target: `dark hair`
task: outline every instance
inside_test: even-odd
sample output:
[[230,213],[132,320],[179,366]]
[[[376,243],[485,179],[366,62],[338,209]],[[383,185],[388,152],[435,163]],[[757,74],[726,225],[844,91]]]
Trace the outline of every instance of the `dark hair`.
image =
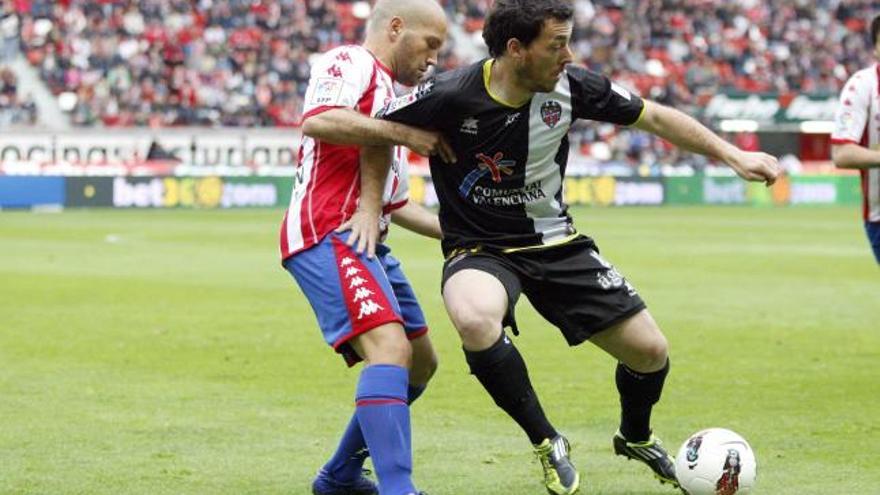
[[876,15],[873,19],[871,23],[871,46],[872,48],[876,45],[877,41],[878,35],[880,35],[880,15]]
[[487,45],[491,56],[498,57],[505,53],[508,41],[512,38],[519,40],[523,45],[528,46],[539,36],[545,21],[550,18],[565,21],[572,19],[574,11],[571,0],[496,0],[489,12],[483,30],[483,38]]

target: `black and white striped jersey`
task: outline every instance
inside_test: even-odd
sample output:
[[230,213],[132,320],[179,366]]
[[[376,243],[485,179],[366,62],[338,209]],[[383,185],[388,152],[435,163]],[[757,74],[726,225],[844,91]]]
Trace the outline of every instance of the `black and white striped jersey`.
[[457,164],[447,164],[435,156],[430,158],[430,169],[440,206],[439,216],[444,235],[443,249],[446,254],[457,248],[469,248],[477,245],[504,250],[556,244],[571,238],[575,231],[563,200],[562,187],[569,150],[567,134],[575,119],[589,119],[629,126],[638,121],[644,108],[642,100],[603,76],[574,65],[567,66],[553,92],[534,94],[531,100],[518,108],[507,105],[489,93],[489,82],[492,59],[444,73],[424,82],[411,93],[393,100],[379,113],[385,119],[442,132],[455,150],[458,160]]

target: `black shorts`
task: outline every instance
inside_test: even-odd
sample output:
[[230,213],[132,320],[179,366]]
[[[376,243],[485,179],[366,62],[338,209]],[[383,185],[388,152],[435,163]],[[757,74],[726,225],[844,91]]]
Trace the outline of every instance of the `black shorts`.
[[570,345],[578,345],[596,333],[611,327],[645,309],[645,304],[635,290],[616,269],[601,257],[593,240],[583,235],[569,242],[548,248],[509,252],[502,252],[479,248],[460,250],[448,258],[444,265],[442,285],[454,274],[465,269],[479,270],[495,276],[505,288],[508,296],[508,309],[503,325],[518,333],[514,315],[514,308],[520,293],[524,293],[537,311],[548,321],[559,328]]

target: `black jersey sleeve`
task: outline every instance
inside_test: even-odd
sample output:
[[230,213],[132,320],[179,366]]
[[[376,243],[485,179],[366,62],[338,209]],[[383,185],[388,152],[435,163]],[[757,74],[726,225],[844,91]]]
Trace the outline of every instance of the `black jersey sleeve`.
[[442,96],[444,92],[439,88],[438,82],[434,77],[423,82],[410,93],[395,98],[377,113],[377,117],[412,126],[439,129],[447,119],[450,101]]
[[620,125],[631,125],[636,123],[641,117],[645,102],[639,97],[614,83],[606,77],[579,66],[570,65],[566,67],[571,89],[573,117],[613,123]]

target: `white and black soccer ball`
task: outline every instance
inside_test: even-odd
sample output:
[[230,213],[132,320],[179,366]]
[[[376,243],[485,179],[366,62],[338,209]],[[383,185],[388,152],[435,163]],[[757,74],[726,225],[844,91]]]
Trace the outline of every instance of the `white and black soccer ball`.
[[732,431],[721,428],[711,428],[694,433],[680,448],[675,460],[676,475],[682,489],[687,495],[740,495],[753,493],[756,479],[756,459],[752,448],[743,437]]

